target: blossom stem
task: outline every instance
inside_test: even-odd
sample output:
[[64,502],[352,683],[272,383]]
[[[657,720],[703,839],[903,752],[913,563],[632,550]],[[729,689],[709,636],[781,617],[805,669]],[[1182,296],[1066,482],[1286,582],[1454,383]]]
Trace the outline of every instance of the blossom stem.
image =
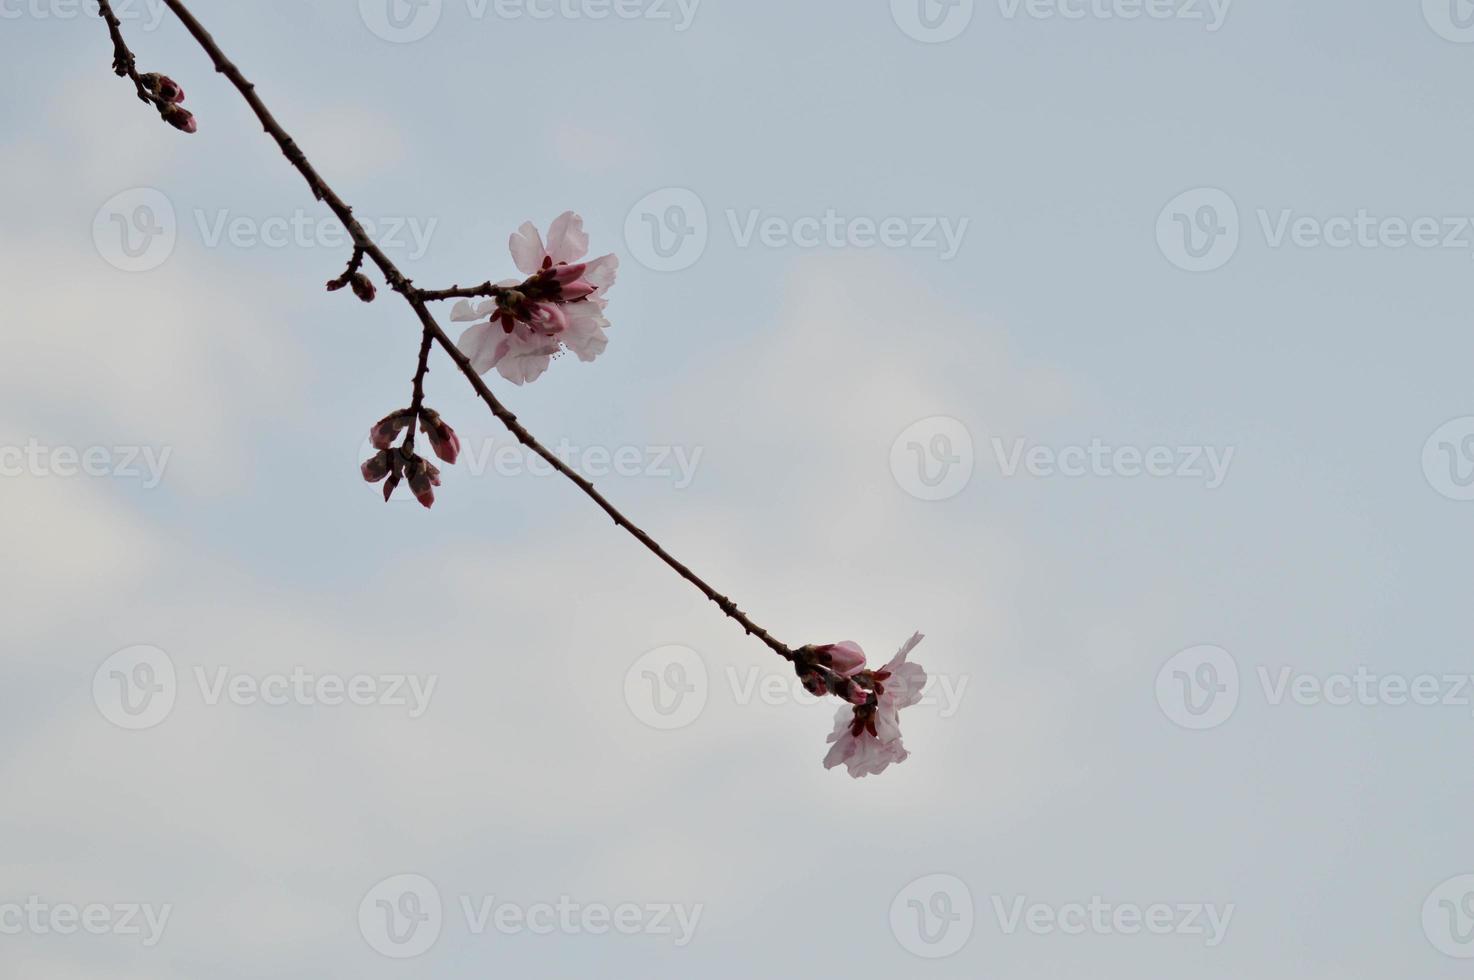
[[403,444],[403,449],[407,453],[413,450],[421,412],[424,405],[424,383],[429,367],[429,358],[435,337],[429,329],[423,329],[422,334],[422,343],[419,351],[417,367],[412,386],[412,398],[406,435]]
[[[247,80],[181,0],[163,0],[210,58],[217,72],[224,75],[243,97],[267,133],[274,139],[289,162],[300,172],[316,198],[326,204],[349,232],[356,250],[373,261],[390,287],[404,297],[421,323],[423,338],[415,384],[416,412],[423,399],[423,383],[432,342],[442,348],[465,376],[492,414],[524,445],[579,488],[612,519],[743,628],[789,662],[801,663],[806,659],[758,625],[731,600],[716,590],[624,515],[586,479],[539,442],[499,400],[431,314],[427,302],[461,296],[493,296],[498,288],[489,283],[464,291],[458,286],[448,290],[426,291],[417,289],[370,237],[355,218],[351,207],[328,185],[293,138],[284,130]],[[134,62],[108,0],[99,0],[103,18],[107,21],[115,45],[115,70],[127,75]],[[130,73],[142,91],[136,71]]]

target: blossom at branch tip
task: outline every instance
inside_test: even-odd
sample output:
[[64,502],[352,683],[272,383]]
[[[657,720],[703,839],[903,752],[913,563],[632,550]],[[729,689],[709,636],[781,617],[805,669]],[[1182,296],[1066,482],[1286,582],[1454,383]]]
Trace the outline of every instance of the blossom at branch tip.
[[861,686],[873,690],[874,698],[866,703],[840,708],[835,720],[836,727],[827,740],[833,744],[824,761],[826,770],[844,763],[851,777],[857,778],[880,773],[893,763],[903,762],[909,754],[903,746],[898,712],[917,703],[921,698],[927,675],[922,666],[907,662],[908,655],[924,637],[917,632],[882,669],[874,671],[858,671],[850,676]]
[[617,277],[618,257],[612,254],[583,262],[590,245],[581,217],[570,211],[559,216],[551,225],[546,243],[534,224],[527,222],[508,241],[514,262],[527,279],[500,282],[497,297],[475,304],[463,299],[452,309],[451,320],[475,323],[459,338],[458,345],[479,375],[494,368],[506,379],[519,386],[539,379],[560,352],[570,350],[584,362],[594,361],[607,347],[606,293]]

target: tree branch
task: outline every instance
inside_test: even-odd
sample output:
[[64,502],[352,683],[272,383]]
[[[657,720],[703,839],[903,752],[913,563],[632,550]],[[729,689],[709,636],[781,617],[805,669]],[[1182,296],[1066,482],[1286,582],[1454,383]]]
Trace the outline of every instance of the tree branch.
[[[828,668],[825,656],[812,646],[795,650],[778,640],[625,516],[585,478],[540,443],[497,398],[429,311],[428,302],[453,298],[496,297],[501,289],[489,282],[480,286],[433,291],[420,290],[371,239],[353,215],[352,208],[326,183],[296,142],[278,122],[248,81],[181,0],[164,1],[211,59],[215,68],[236,88],[294,168],[300,172],[315,197],[326,204],[349,231],[356,251],[344,281],[355,274],[365,255],[372,261],[393,290],[405,298],[421,324],[423,340],[414,385],[414,408],[417,413],[423,402],[423,385],[431,343],[443,348],[491,412],[519,441],[583,491],[613,520],[680,576],[696,588],[744,630],[835,694],[847,688],[847,681]],[[133,79],[147,102],[146,92],[133,66],[133,57],[122,37],[121,27],[107,0],[100,0],[101,11],[115,43],[114,70]],[[413,439],[415,421],[411,422],[409,441]]]

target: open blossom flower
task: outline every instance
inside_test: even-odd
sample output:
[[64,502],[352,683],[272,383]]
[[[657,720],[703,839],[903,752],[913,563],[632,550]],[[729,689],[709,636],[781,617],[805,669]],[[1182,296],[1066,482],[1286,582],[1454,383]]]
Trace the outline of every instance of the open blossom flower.
[[509,240],[510,251],[519,270],[529,277],[523,281],[510,280],[500,283],[501,295],[477,304],[463,300],[455,306],[450,319],[459,322],[479,321],[464,332],[457,343],[479,374],[493,369],[518,386],[538,379],[562,350],[571,350],[583,361],[593,361],[606,349],[608,321],[604,316],[607,290],[614,284],[618,267],[618,257],[612,254],[584,262],[590,242],[577,213],[565,212],[552,222],[546,243],[533,223],[525,223]]
[[876,696],[873,704],[842,707],[836,717],[836,728],[827,740],[833,745],[823,762],[827,770],[843,763],[852,777],[859,778],[884,771],[890,764],[902,762],[909,756],[902,743],[899,721],[899,711],[920,701],[927,675],[920,665],[907,662],[907,656],[924,637],[917,632],[900,650],[891,661],[865,679],[871,683]]

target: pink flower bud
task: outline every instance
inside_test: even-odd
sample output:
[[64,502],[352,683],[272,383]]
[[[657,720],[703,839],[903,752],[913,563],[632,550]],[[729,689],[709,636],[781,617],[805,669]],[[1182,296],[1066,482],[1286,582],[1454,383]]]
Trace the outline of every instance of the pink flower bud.
[[847,677],[863,669],[865,662],[865,654],[859,645],[850,640],[840,643],[817,647],[818,652],[829,656],[831,668],[837,673]]
[[360,272],[355,274],[350,281],[350,285],[355,295],[363,302],[368,303],[374,301],[376,294],[376,288],[373,283],[367,276]]
[[366,482],[375,483],[382,481],[389,475],[392,467],[392,450],[384,449],[363,463],[361,469],[362,474]]
[[420,503],[427,509],[433,507],[435,498],[433,488],[440,485],[440,475],[437,467],[415,454],[404,469],[412,492]]
[[864,706],[870,701],[871,693],[851,679],[841,695],[846,701],[857,706]]
[[557,336],[565,331],[568,326],[568,320],[560,304],[552,302],[538,302],[533,305],[530,312],[531,318],[530,323],[533,329],[549,337]]
[[167,103],[160,108],[162,118],[175,128],[187,133],[197,133],[197,123],[191,112],[174,103]]
[[184,92],[181,86],[169,77],[158,73],[148,73],[140,76],[140,80],[148,92],[167,103],[179,103],[184,101]]
[[370,441],[372,446],[377,449],[387,449],[391,447],[404,429],[411,421],[409,409],[402,409],[383,418],[372,427],[370,433]]
[[453,428],[446,423],[437,412],[427,409],[421,413],[421,429],[428,437],[433,450],[438,457],[448,464],[455,464],[461,450],[461,443]]
[[552,278],[561,286],[570,285],[583,277],[587,269],[587,263],[578,263],[574,264],[565,264],[551,268]]
[[799,677],[802,685],[808,693],[816,697],[822,697],[828,693],[826,681],[823,675],[816,671],[799,671]]

